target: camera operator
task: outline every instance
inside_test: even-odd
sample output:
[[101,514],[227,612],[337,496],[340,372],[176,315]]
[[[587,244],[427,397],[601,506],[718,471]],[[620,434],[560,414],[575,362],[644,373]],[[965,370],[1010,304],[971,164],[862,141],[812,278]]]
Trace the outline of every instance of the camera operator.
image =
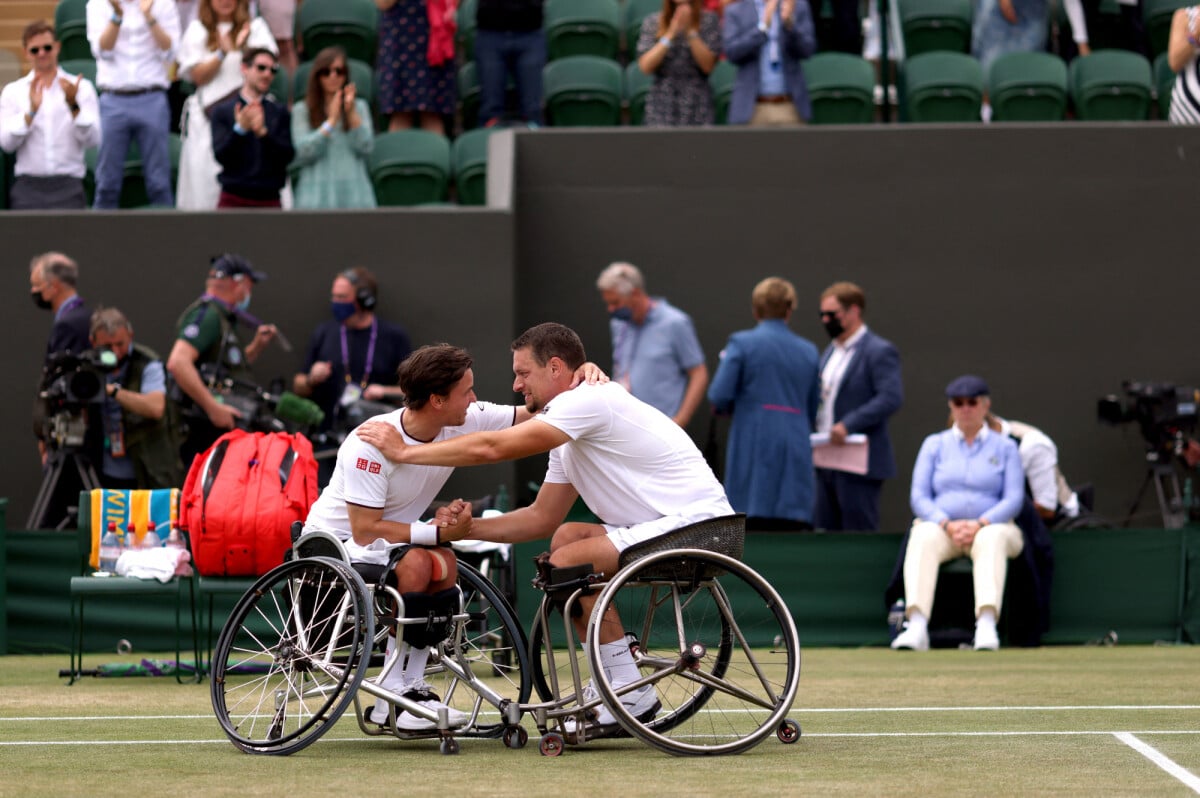
[[[251,381],[250,365],[278,333],[274,325],[260,324],[247,314],[254,284],[267,277],[241,256],[227,253],[214,258],[210,265],[204,293],[183,312],[177,326],[177,336],[167,362],[167,368],[179,390],[172,395],[186,419],[187,435],[181,446],[183,463],[189,465],[196,454],[203,452],[224,432],[234,428],[241,413],[221,400],[212,390],[217,380],[229,377]],[[248,345],[243,345],[238,333],[239,321],[255,326],[254,336]]]
[[133,328],[125,316],[116,308],[101,308],[91,316],[90,340],[94,350],[109,350],[116,358],[117,366],[106,375],[105,395],[100,413],[104,435],[100,481],[105,488],[133,488],[144,489],[178,487],[182,485],[183,474],[177,445],[166,417],[166,391],[165,372],[161,358],[151,350],[133,342]]
[[[30,262],[30,279],[32,300],[38,308],[51,311],[54,317],[53,323],[46,347],[44,365],[48,368],[54,355],[63,352],[80,353],[89,347],[89,324],[90,312],[76,290],[79,265],[65,254],[51,251],[35,256]],[[40,399],[35,403],[33,423],[42,465],[46,465],[47,449],[43,435],[45,426],[44,406]],[[47,387],[48,369],[44,369],[39,392]]]

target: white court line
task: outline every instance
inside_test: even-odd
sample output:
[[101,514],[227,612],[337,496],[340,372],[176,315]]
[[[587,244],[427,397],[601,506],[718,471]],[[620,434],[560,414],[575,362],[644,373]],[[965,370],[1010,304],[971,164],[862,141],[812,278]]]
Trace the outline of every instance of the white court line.
[[[1058,706],[977,706],[931,707],[793,708],[791,712],[797,714],[857,713],[873,712],[887,713],[910,712],[978,712],[1041,711],[1085,711],[1200,710],[1200,705],[1062,705]],[[74,716],[0,717],[0,722],[57,721],[185,720],[216,719],[213,714],[195,715],[132,715]],[[702,710],[706,712],[727,713],[734,710]],[[482,712],[483,716],[500,714],[496,712]]]
[[1147,758],[1158,767],[1184,784],[1195,792],[1200,794],[1200,778],[1178,764],[1151,746],[1136,738],[1132,733],[1125,732],[1113,733],[1116,738]]

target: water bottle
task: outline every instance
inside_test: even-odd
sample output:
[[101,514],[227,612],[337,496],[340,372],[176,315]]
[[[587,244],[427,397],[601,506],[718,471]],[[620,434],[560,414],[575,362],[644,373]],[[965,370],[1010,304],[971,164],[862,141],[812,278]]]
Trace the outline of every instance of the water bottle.
[[185,549],[186,545],[183,537],[180,533],[177,527],[171,526],[168,523],[169,532],[164,545],[168,548],[175,549]]
[[161,541],[156,529],[156,523],[150,520],[147,525],[146,530],[140,541],[140,548],[145,549],[150,549],[157,548],[161,545]]
[[892,604],[887,615],[887,621],[891,640],[893,640],[900,634],[904,627],[906,606],[903,597]]
[[99,566],[101,571],[112,574],[116,574],[116,565],[121,553],[120,541],[116,534],[116,522],[110,522],[105,533],[100,542],[99,557]]
[[511,510],[511,505],[507,484],[501,483],[496,494],[495,505],[496,509],[503,513]]

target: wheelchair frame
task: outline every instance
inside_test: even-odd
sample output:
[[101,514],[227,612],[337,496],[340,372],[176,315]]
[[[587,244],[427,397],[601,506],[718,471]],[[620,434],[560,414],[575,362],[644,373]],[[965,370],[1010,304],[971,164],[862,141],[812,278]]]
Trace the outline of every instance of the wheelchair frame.
[[[442,753],[457,753],[459,737],[502,737],[507,748],[522,748],[529,738],[521,716],[530,714],[541,735],[539,752],[553,756],[596,737],[632,736],[673,755],[714,755],[746,751],[773,733],[785,744],[800,739],[800,725],[787,717],[798,689],[801,650],[794,623],[780,595],[756,572],[740,561],[745,517],[731,516],[690,525],[629,549],[612,578],[589,572],[564,585],[534,584],[546,590],[528,640],[505,596],[468,564],[459,562],[460,604],[453,616],[404,618],[402,597],[391,587],[368,586],[350,564],[337,537],[319,532],[306,534],[294,545],[294,558],[265,575],[243,596],[221,632],[213,658],[212,701],[221,726],[237,748],[250,753],[289,755],[315,742],[353,703],[359,727],[367,735],[391,734],[401,739],[439,739]],[[448,622],[452,633],[432,650],[425,677],[445,684],[442,701],[457,701],[469,717],[464,726],[450,729],[444,709],[436,714],[364,677],[391,625]],[[601,667],[599,624],[610,609],[619,610],[641,679],[617,688]],[[598,593],[587,627],[585,659],[595,692],[586,689],[571,617],[582,596]],[[638,719],[621,702],[622,695],[652,684],[663,713]],[[359,692],[388,701],[390,727],[381,728],[366,720]],[[395,715],[404,710],[434,723],[436,729],[409,732],[395,728]],[[553,592],[560,597],[565,654],[551,640]],[[595,727],[590,718],[602,704],[618,720],[615,727]],[[476,672],[482,665],[506,681],[498,690]],[[737,609],[735,599],[750,594],[764,603],[752,610]],[[236,672],[251,662],[264,672],[241,678]],[[394,620],[386,602],[402,609]],[[397,664],[385,659],[382,672]],[[539,701],[528,700],[535,687]]]

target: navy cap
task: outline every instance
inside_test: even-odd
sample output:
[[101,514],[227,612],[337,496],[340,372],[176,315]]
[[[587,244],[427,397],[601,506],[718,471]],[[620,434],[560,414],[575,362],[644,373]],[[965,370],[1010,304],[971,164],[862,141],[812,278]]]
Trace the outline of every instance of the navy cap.
[[990,391],[986,383],[981,377],[973,375],[963,375],[954,379],[946,386],[945,395],[949,398],[963,397],[970,398],[989,395]]
[[240,255],[228,253],[212,257],[210,264],[210,275],[214,277],[228,277],[232,278],[245,277],[256,283],[267,279],[266,273],[254,269],[249,261]]

